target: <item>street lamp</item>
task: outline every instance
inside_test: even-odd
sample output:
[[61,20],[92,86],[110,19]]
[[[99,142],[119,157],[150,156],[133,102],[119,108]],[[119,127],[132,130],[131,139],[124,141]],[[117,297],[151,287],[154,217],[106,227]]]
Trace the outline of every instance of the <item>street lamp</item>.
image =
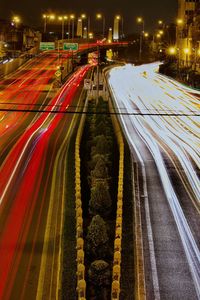
[[12,20],[12,22],[16,25],[18,25],[21,21],[20,17],[18,16],[14,16]]
[[96,18],[99,20],[103,19],[102,20],[102,24],[103,28],[102,29],[103,33],[103,37],[104,39],[105,25],[105,18],[101,13],[97,13],[99,14],[96,14]]
[[[90,16],[87,16],[84,12],[82,15],[81,13],[81,18],[82,20],[87,19],[87,37],[89,38],[90,26]],[[85,29],[86,27],[86,26],[84,27]]]
[[169,47],[168,49],[168,53],[171,55],[176,55],[176,48],[174,47]]
[[140,33],[140,40],[139,55],[139,60],[141,60],[142,54],[142,45],[144,30],[144,21],[142,17],[137,17],[137,23],[142,25],[142,31]]
[[110,26],[108,34],[108,43],[111,43],[112,41],[112,28]]
[[44,33],[46,33],[47,23],[47,19],[54,20],[55,19],[55,15],[51,14],[52,15],[43,14],[44,24]]
[[68,16],[64,15],[65,16],[60,16],[59,15],[58,20],[61,21],[62,27],[61,36],[62,42],[63,44],[64,36],[64,21],[68,19]]
[[184,48],[183,51],[186,57],[186,68],[188,65],[188,57],[190,53],[190,49],[188,48]]
[[72,42],[74,38],[74,23],[75,15],[73,14],[70,15],[70,20],[72,20]]

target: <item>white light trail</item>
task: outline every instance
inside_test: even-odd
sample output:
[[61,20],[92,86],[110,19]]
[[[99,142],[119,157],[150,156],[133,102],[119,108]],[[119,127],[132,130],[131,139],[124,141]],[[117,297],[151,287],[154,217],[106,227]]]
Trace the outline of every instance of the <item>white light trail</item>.
[[[200,298],[200,253],[172,185],[162,156],[157,142],[156,137],[164,144],[171,149],[179,161],[195,194],[198,202],[200,199],[200,182],[195,170],[194,165],[198,168],[200,164],[200,159],[199,152],[200,141],[199,116],[194,116],[194,113],[199,114],[198,108],[199,102],[195,97],[183,90],[170,79],[155,73],[155,69],[159,64],[153,64],[136,67],[129,65],[112,69],[110,73],[109,83],[111,87],[119,112],[134,112],[139,110],[141,112],[153,112],[158,114],[158,116],[126,116],[122,115],[120,116],[127,136],[133,146],[134,142],[131,138],[131,128],[134,127],[149,149],[154,159],[172,212],[177,225],[193,278],[198,298]],[[164,117],[159,116],[160,111],[167,113],[165,114],[176,113],[182,113],[190,115],[184,117],[180,116],[172,117],[168,116]],[[129,118],[129,122],[130,126],[126,126],[125,118]],[[126,107],[125,111],[119,107]]]

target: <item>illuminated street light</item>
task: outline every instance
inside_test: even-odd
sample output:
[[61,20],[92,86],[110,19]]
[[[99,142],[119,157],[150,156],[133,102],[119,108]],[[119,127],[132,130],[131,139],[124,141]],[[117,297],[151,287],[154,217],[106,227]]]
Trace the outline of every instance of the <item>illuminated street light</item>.
[[14,16],[12,20],[13,23],[18,24],[22,21],[21,20],[19,16]]
[[158,20],[158,24],[161,25],[163,25],[163,21],[162,20]]
[[142,31],[140,33],[140,40],[139,55],[139,60],[141,60],[142,54],[142,44],[144,32],[144,19],[141,17],[137,17],[137,23],[142,25]]
[[64,15],[65,16],[59,16],[58,19],[60,22],[61,20],[62,28],[61,34],[62,38],[61,37],[62,41],[63,44],[64,36],[64,21],[68,19],[68,16]]
[[[74,23],[75,15],[73,14],[70,15],[70,20],[72,20],[72,41],[74,38]],[[69,23],[69,28],[70,26],[70,21]],[[70,29],[69,30],[70,32]]]
[[169,47],[168,52],[170,55],[175,55],[176,53],[176,48],[174,47]]
[[189,54],[190,51],[189,48],[184,48],[183,50],[185,54]]
[[103,35],[103,39],[104,38],[105,26],[105,18],[101,13],[97,13],[96,16],[97,19],[100,20],[102,19],[102,27],[103,27],[102,29],[103,33],[102,31]]
[[144,37],[147,37],[145,38],[149,37],[149,33],[147,32],[145,32],[144,35]]
[[93,33],[91,32],[89,32],[88,37],[89,35],[89,39],[93,39]]
[[110,26],[108,33],[108,43],[111,43],[112,41],[112,29]]
[[43,13],[44,25],[44,33],[46,33],[47,23],[47,21],[48,19],[53,20],[55,19],[55,15],[51,14],[52,15],[44,14]]
[[[89,39],[90,25],[90,16],[88,16],[84,13],[81,14],[81,19],[84,20],[88,19],[87,20],[87,36]],[[84,28],[86,28],[85,26]]]
[[177,25],[183,25],[183,20],[181,19],[177,19]]

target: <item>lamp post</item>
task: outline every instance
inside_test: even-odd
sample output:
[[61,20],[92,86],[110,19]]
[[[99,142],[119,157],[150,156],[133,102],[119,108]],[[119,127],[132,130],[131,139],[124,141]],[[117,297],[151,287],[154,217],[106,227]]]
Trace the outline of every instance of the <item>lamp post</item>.
[[87,27],[86,26],[83,28],[87,28],[87,34],[87,38],[89,38],[90,28],[90,16],[88,16],[84,13],[82,14],[81,15],[81,19],[84,20],[85,19],[86,20],[87,18]]
[[190,53],[190,52],[189,48],[185,48],[183,49],[186,59],[186,67],[188,67],[188,57]]
[[65,16],[60,16],[59,15],[58,20],[61,21],[62,28],[61,32],[61,36],[62,42],[63,44],[64,36],[64,23],[66,19],[67,21],[68,17],[69,16],[63,15]]
[[44,28],[43,32],[46,33],[47,19],[47,15],[45,14],[43,14],[44,24]]
[[14,16],[12,20],[13,24],[17,27],[18,25],[21,21],[20,17],[18,16]]
[[18,25],[21,21],[20,17],[18,16],[14,16],[12,19],[12,26],[14,26],[14,37],[12,33],[13,48],[13,55],[15,58],[16,42],[18,41],[17,30]]
[[72,42],[74,38],[74,21],[75,17],[73,13],[72,15],[71,13],[70,18],[72,21]]
[[47,25],[47,21],[48,19],[53,20],[55,19],[55,15],[51,14],[52,15],[43,14],[44,24],[44,33],[46,33]]
[[137,23],[142,25],[142,31],[140,33],[140,39],[139,54],[139,61],[141,61],[142,55],[142,44],[143,40],[144,28],[144,21],[142,17],[138,17],[137,19]]
[[105,18],[101,13],[97,13],[99,14],[96,14],[96,18],[99,20],[103,19],[102,20],[102,31],[103,37],[104,39],[105,27]]

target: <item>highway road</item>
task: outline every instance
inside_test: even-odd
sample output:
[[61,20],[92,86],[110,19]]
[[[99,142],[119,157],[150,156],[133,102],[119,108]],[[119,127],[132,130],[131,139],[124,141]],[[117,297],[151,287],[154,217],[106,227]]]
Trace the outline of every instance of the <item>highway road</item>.
[[[55,92],[52,84],[55,79],[54,75],[59,62],[57,53],[49,53],[47,52],[40,55],[29,61],[16,71],[0,81],[0,109],[9,109],[6,111],[0,111],[0,133],[1,137],[0,142],[0,163],[1,165],[12,146],[20,136],[26,127],[36,120],[38,114],[34,114],[23,112],[17,112],[9,111],[11,109],[41,109],[44,105],[48,104]],[[66,56],[62,58],[66,60]]]
[[140,66],[126,65],[122,67],[116,67],[109,72],[109,83],[123,129],[131,148],[134,161],[136,162],[138,174],[138,182],[140,189],[140,198],[143,236],[145,275],[146,285],[148,299],[200,299],[200,234],[199,230],[200,226],[200,183],[199,178],[200,156],[200,124],[199,93],[157,73],[158,63]]
[[74,73],[57,93],[50,88],[57,65],[57,54],[45,53],[32,60],[15,73],[0,82],[1,90],[1,107],[8,108],[24,109],[37,108],[36,113],[18,111],[14,112],[1,112],[0,123],[0,133],[1,137],[0,144],[1,161],[0,174],[0,299],[48,299],[56,299],[56,294],[60,285],[60,255],[61,232],[63,213],[63,202],[65,198],[64,188],[66,180],[66,158],[69,139],[74,123],[75,116],[71,114],[65,114],[70,105],[76,105],[82,88],[81,84],[90,67],[89,65],[81,67]]

